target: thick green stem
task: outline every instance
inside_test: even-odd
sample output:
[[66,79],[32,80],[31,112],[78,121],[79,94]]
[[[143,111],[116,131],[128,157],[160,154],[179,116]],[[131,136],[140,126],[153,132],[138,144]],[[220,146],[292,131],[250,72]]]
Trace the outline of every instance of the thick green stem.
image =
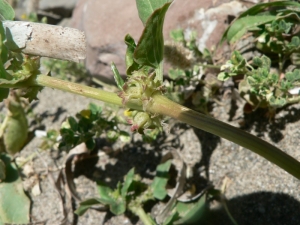
[[172,101],[161,95],[154,95],[153,98],[153,103],[148,106],[147,110],[153,113],[156,113],[172,117],[195,127],[229,140],[254,152],[265,158],[269,161],[275,164],[300,180],[300,163],[295,159],[282,151],[276,147],[261,139],[242,130],[220,121],[182,106]]
[[[215,119],[182,106],[172,101],[161,95],[157,94],[153,96],[153,101],[148,104],[146,108],[150,112],[172,117],[195,127],[229,140],[254,152],[265,158],[283,169],[297,178],[300,179],[300,162],[293,158],[274,146],[242,130]],[[120,99],[117,94],[78,84],[43,75],[39,75],[36,80],[36,84],[43,86],[54,88],[65,91],[81,95],[99,100],[121,106],[123,106],[121,97]],[[127,102],[125,106],[133,109],[142,110],[141,106],[128,102]]]
[[66,81],[56,78],[44,75],[39,75],[36,80],[36,84],[40,86],[43,86],[57,89],[69,92],[91,98],[114,104],[119,106],[123,106],[122,101],[122,100],[117,94],[101,90],[101,89],[94,88],[79,84],[78,84],[71,82]]

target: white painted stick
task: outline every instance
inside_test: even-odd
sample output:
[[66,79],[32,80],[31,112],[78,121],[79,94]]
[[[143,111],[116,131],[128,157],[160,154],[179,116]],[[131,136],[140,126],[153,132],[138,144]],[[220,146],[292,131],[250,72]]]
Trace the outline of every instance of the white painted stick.
[[86,42],[84,33],[76,29],[65,27],[37,23],[18,21],[2,21],[5,31],[7,39],[7,44],[11,50],[17,50],[21,51],[26,54],[41,56],[77,62],[83,61],[86,57]]

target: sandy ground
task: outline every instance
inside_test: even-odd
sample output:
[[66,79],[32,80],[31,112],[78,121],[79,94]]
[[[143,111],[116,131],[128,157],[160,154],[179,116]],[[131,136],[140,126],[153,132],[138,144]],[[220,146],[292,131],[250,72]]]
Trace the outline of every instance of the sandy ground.
[[[159,137],[155,143],[147,144],[141,142],[137,134],[130,144],[112,146],[113,154],[106,155],[102,148],[98,152],[100,156],[85,161],[75,167],[75,182],[77,190],[82,199],[97,196],[95,180],[105,181],[113,188],[131,168],[135,167],[136,172],[149,179],[153,178],[156,166],[166,151],[165,146],[167,138],[173,140],[168,145],[179,150],[187,162],[195,166],[193,172],[199,186],[203,188],[211,183],[217,188],[226,187],[225,192],[228,209],[239,225],[264,225],[268,224],[277,225],[300,225],[300,181],[276,166],[252,152],[226,140],[182,124],[179,124],[165,128],[165,133]],[[60,199],[52,181],[57,178],[66,158],[66,153],[53,150],[48,150],[42,152],[29,163],[36,172],[32,179],[39,182],[41,190],[40,195],[33,195],[29,189],[28,194],[32,201],[31,214],[32,222],[40,222],[47,225],[66,224],[104,224],[108,225],[125,224],[143,224],[131,214],[116,216],[109,213],[90,210],[81,217],[77,218],[72,212],[78,205],[78,201],[67,201],[63,204],[69,209],[68,222],[61,222],[64,217]],[[287,107],[276,114],[274,121],[269,121],[264,110],[258,110],[253,113],[244,115],[242,110],[243,102],[237,102],[236,110],[229,97],[228,99],[222,99],[222,105],[214,103],[211,115],[220,120],[241,128],[275,145],[300,161],[300,130],[300,104]],[[90,102],[98,102],[93,100],[56,90],[45,88],[39,95],[39,101],[33,102],[33,112],[40,121],[40,130],[59,129],[66,116],[73,116],[81,110],[86,108]],[[228,225],[232,224],[223,207],[213,201],[211,205],[212,210],[211,215],[201,224],[216,225]],[[21,153],[21,157],[28,157],[38,149],[42,140],[36,136],[25,148]],[[51,169],[47,174],[47,167]]]
[[[173,139],[173,146],[181,146],[180,150],[186,158],[187,162],[196,163],[194,174],[198,175],[204,187],[209,181],[217,188],[221,188],[225,181],[227,202],[230,212],[239,224],[300,224],[300,196],[299,192],[300,182],[289,174],[250,151],[228,141],[202,131],[184,125],[180,125],[165,134]],[[119,153],[113,155],[100,157],[85,164],[77,169],[75,182],[77,186],[77,190],[83,199],[96,195],[96,188],[94,180],[100,179],[108,181],[113,186],[134,166],[137,172],[151,179],[156,166],[160,162],[162,151],[161,147],[166,138],[162,135],[155,144],[144,144],[137,140],[128,145],[113,150]],[[231,124],[238,127],[241,123],[245,129],[282,149],[300,161],[299,142],[300,133],[298,128],[300,124],[300,115],[299,106],[295,105],[287,108],[277,114],[274,122],[270,123],[266,118],[263,110],[244,116],[240,107],[238,108]],[[59,128],[61,123],[67,116],[72,115],[85,108],[91,100],[83,97],[45,88],[39,96],[40,100],[34,108],[34,113],[41,116],[45,130]],[[57,224],[63,217],[62,211],[58,204],[59,198],[47,175],[39,175],[42,193],[37,196],[32,196],[32,218],[36,221],[47,221],[47,224]],[[77,220],[77,224],[136,224],[137,218],[128,215],[115,217],[110,214],[102,213],[91,210]],[[41,171],[46,168],[42,161],[46,161],[49,167],[53,168],[62,166],[66,154],[50,151],[46,151],[41,154],[43,160],[39,157],[35,158],[33,164],[36,171]],[[208,224],[231,224],[223,208],[217,204],[212,204],[213,212],[212,217],[206,220]],[[212,113],[217,118],[228,123],[230,105],[230,100],[224,100],[225,106],[220,106],[216,104]],[[21,154],[26,156],[38,147],[41,140],[35,137]],[[53,177],[57,176],[58,172],[53,172]],[[70,213],[69,220],[73,218]]]

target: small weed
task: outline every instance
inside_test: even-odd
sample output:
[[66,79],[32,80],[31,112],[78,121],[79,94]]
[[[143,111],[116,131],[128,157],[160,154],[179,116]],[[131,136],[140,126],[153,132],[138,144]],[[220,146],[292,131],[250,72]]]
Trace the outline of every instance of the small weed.
[[[285,105],[299,102],[300,75],[299,64],[299,3],[291,1],[278,1],[256,5],[240,15],[229,27],[222,38],[232,44],[236,43],[249,31],[253,37],[255,46],[263,55],[246,60],[241,52],[233,51],[231,58],[223,65],[214,65],[213,54],[206,49],[201,53],[196,46],[196,34],[192,33],[190,37],[185,37],[182,30],[176,30],[171,33],[174,42],[164,44],[162,29],[165,15],[172,1],[166,0],[157,1],[153,0],[146,1],[136,0],[139,16],[145,27],[137,44],[130,35],[125,36],[126,52],[126,81],[121,77],[116,66],[112,63],[112,69],[118,89],[116,93],[107,91],[68,81],[80,80],[87,75],[83,65],[61,61],[48,60],[44,64],[62,79],[43,74],[40,70],[40,58],[10,51],[15,44],[0,22],[1,41],[0,46],[0,100],[5,101],[8,112],[0,128],[1,147],[0,164],[0,223],[29,223],[29,200],[24,193],[19,175],[13,157],[22,149],[28,134],[28,125],[22,101],[23,97],[31,101],[35,100],[39,91],[44,87],[50,87],[103,101],[125,109],[126,120],[117,114],[115,109],[104,109],[92,103],[88,108],[77,113],[75,117],[70,116],[62,125],[60,131],[48,131],[41,146],[47,148],[58,144],[58,149],[68,151],[84,142],[89,151],[95,148],[97,138],[102,137],[112,142],[119,140],[126,142],[130,141],[130,135],[121,128],[120,124],[130,124],[131,130],[144,136],[144,141],[155,140],[169,117],[229,140],[258,154],[300,179],[300,163],[283,151],[253,135],[206,115],[209,111],[207,106],[222,87],[222,82],[232,78],[240,94],[253,108],[266,107],[273,113]],[[186,203],[179,202],[178,197],[183,191],[188,172],[184,163],[178,173],[176,190],[172,197],[168,197],[167,186],[170,176],[171,159],[157,165],[156,175],[151,184],[147,183],[132,168],[126,175],[123,182],[119,182],[116,188],[112,189],[102,182],[97,183],[99,196],[82,201],[76,212],[79,216],[95,205],[104,206],[114,214],[119,215],[129,211],[137,216],[146,224],[189,224],[201,220],[209,211],[209,203],[214,197],[220,199],[224,203],[224,197],[221,192],[210,187],[204,190],[202,194]],[[144,205],[150,201],[159,202],[168,201],[159,215],[153,216],[145,212]],[[0,5],[1,20],[14,20],[14,10],[3,0]],[[169,71],[169,79],[163,80],[163,60],[164,56],[172,67]],[[204,114],[181,105],[190,105]],[[292,65],[296,68],[289,71],[287,68]],[[229,218],[234,221],[226,207]],[[223,72],[216,76],[219,69]]]

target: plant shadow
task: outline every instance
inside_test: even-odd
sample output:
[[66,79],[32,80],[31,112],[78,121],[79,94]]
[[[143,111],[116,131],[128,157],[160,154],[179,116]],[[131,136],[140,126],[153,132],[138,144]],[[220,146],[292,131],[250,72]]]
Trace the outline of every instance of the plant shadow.
[[198,167],[204,167],[206,179],[209,181],[209,172],[210,160],[214,150],[216,149],[218,145],[221,141],[221,138],[217,136],[202,130],[194,128],[193,130],[195,134],[199,140],[199,142],[201,145],[201,150],[202,154],[201,161],[195,166]]
[[269,113],[267,109],[258,108],[256,111],[249,113],[244,113],[242,122],[239,127],[244,130],[249,132],[251,131],[255,131],[258,137],[264,137],[264,134],[267,133],[270,139],[275,143],[280,142],[284,137],[283,131],[285,130],[287,125],[291,123],[294,123],[300,120],[300,110],[294,106],[288,106],[278,109],[276,113],[278,115],[282,111],[283,116],[275,116],[275,118],[270,118],[268,114]]
[[[132,139],[132,142],[125,145],[119,150],[106,153],[102,150],[96,150],[92,153],[96,157],[90,157],[77,163],[74,169],[74,178],[78,177],[82,175],[93,181],[101,181],[106,183],[110,187],[114,189],[116,188],[118,182],[122,182],[130,169],[135,168],[135,173],[140,175],[146,181],[151,183],[156,174],[156,167],[161,161],[165,153],[166,153],[172,149],[182,150],[184,146],[179,137],[187,128],[192,129],[184,124],[178,124],[176,123],[170,130],[159,135],[153,143],[146,143],[139,139],[137,140]],[[195,184],[196,191],[200,193],[205,188],[206,188],[209,182],[207,178],[199,173],[199,169],[202,165],[202,160],[205,165],[209,165],[209,160],[211,153],[217,145],[216,136],[208,136],[211,134],[199,132],[199,140],[201,140],[203,149],[210,153],[204,153],[205,159],[203,159],[193,168],[193,172],[196,176],[188,179],[188,182]],[[103,149],[108,147],[113,149],[115,147],[101,139],[97,149]],[[137,217],[128,212],[126,215],[129,220],[134,224],[138,221]],[[145,208],[147,212],[150,212],[153,206],[158,202],[152,200],[149,207]],[[104,220],[106,221],[110,220],[113,215],[111,213],[107,213]],[[176,180],[177,173],[172,173],[170,180]],[[216,144],[207,144],[212,141]],[[180,131],[178,130],[178,126],[180,126]]]
[[[155,175],[155,171],[162,158],[163,153],[170,148],[179,149],[184,148],[184,144],[180,142],[179,136],[183,134],[177,131],[173,127],[180,126],[181,130],[192,129],[184,124],[176,124],[167,132],[162,133],[152,144],[146,143],[139,139],[125,145],[120,150],[110,152],[104,157],[102,155],[93,159],[85,160],[87,162],[77,164],[75,168],[75,177],[83,175],[92,180],[100,180],[104,182],[112,188],[116,188],[117,182],[122,181],[130,169],[135,168],[135,172],[148,180],[152,180]],[[283,194],[268,192],[259,192],[236,197],[227,201],[228,207],[233,217],[237,220],[238,224],[300,224],[300,214],[298,215],[300,204],[297,200],[290,196]],[[284,117],[276,118],[271,124],[264,116],[266,111],[261,109],[249,115],[244,115],[245,119],[242,128],[247,131],[254,130],[262,136],[267,131],[273,141],[282,139],[281,130],[285,129],[286,124],[298,121],[300,117],[300,110],[294,107],[288,107]],[[195,165],[193,173],[199,175],[201,182],[201,189],[205,188],[210,182],[209,171],[211,156],[221,141],[220,137],[214,135],[198,129],[193,130],[201,146],[202,157],[200,161]],[[232,224],[225,210],[222,207],[218,208],[213,208],[207,219],[202,223],[215,225],[222,224]],[[138,218],[130,214],[125,214],[133,224],[137,223]],[[114,147],[109,144],[104,142],[97,148],[100,149],[104,146]],[[114,215],[107,213],[104,220],[107,221]],[[200,170],[204,167],[205,176],[202,176]],[[198,178],[197,182],[200,182]]]
[[[294,198],[286,194],[281,193],[265,192],[258,192],[249,194],[240,196],[227,200],[227,206],[232,216],[239,225],[264,225],[268,224],[277,225],[296,225],[300,224],[300,202]],[[231,225],[233,224],[226,212],[223,206],[212,210],[211,209],[209,216],[200,224],[209,225]]]

